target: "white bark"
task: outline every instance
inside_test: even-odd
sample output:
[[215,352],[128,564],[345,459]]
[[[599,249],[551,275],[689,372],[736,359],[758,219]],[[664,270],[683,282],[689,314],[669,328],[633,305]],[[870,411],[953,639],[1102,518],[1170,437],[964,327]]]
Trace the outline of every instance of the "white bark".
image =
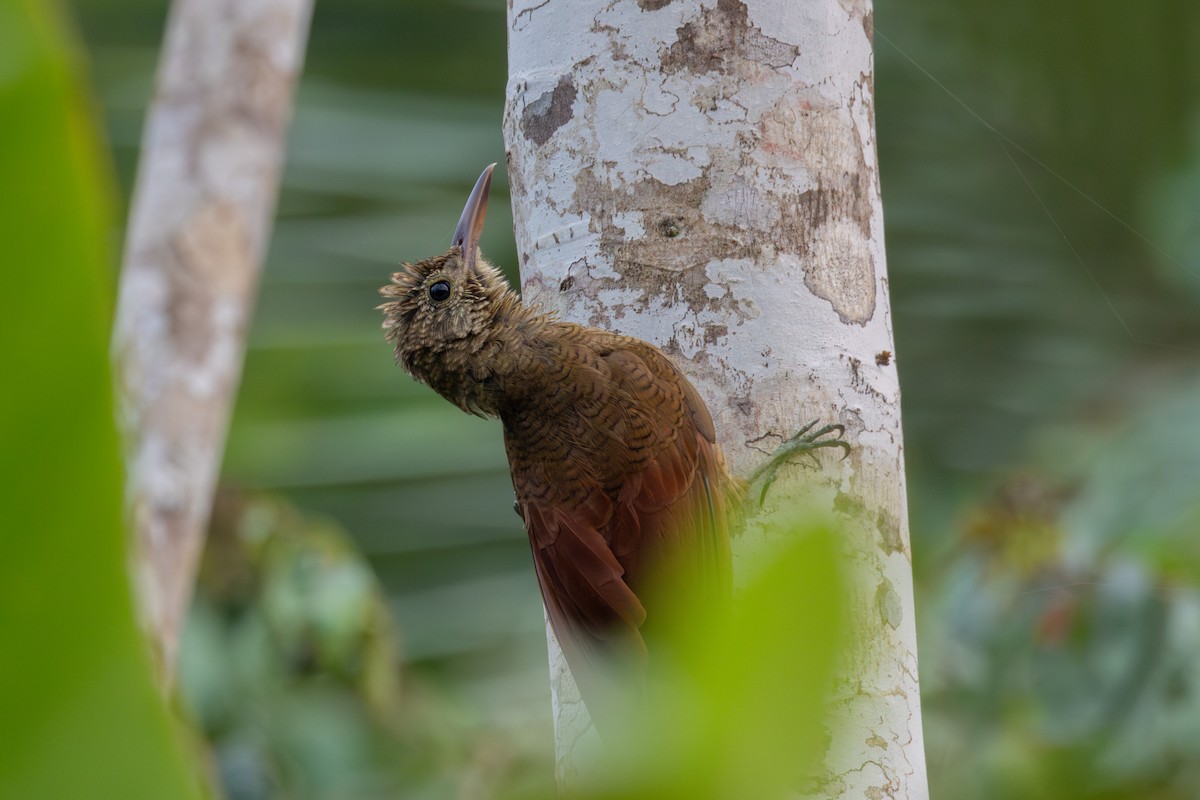
[[148,115],[125,252],[113,347],[118,370],[121,420],[126,435],[127,503],[133,534],[133,566],[143,621],[158,656],[164,683],[171,683],[180,628],[188,605],[244,354],[244,341],[275,206],[294,87],[303,59],[312,0],[176,0],[172,7],[159,70],[157,92]]
[[[813,419],[845,423],[852,453],[844,462],[828,457],[822,474],[794,469],[772,489],[773,503],[814,502],[839,514],[849,534],[844,549],[855,592],[850,610],[861,635],[840,672],[825,768],[816,797],[927,797],[917,673],[916,642],[897,377],[892,342],[874,132],[871,8],[867,0],[511,0],[508,13],[510,72],[505,129],[517,241],[526,298],[565,317],[657,342],[690,375],[712,410],[725,451],[738,472],[747,474],[778,439],[753,444],[767,433],[787,435]],[[560,779],[569,783],[583,715],[559,650],[550,642]],[[753,524],[735,545],[735,559],[770,533]]]

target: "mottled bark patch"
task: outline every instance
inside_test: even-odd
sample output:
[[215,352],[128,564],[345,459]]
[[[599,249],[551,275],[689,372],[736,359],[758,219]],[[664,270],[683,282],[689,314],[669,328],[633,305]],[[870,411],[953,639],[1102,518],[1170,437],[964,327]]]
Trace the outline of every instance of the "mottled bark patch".
[[856,85],[858,92],[858,97],[866,111],[868,122],[868,129],[872,131],[876,129],[875,122],[875,114],[873,98],[874,92],[873,72],[861,72]]
[[185,269],[174,269],[171,274],[168,286],[168,328],[172,345],[180,357],[190,362],[203,362],[215,337],[212,322],[212,299]]
[[803,263],[805,286],[814,294],[828,301],[843,323],[865,325],[873,318],[876,304],[876,284],[870,248],[853,225],[840,221],[822,226],[813,231],[809,241],[807,256]]
[[876,605],[882,621],[894,630],[898,629],[904,616],[899,596],[890,580],[886,576],[876,589]]
[[835,106],[814,104],[803,92],[791,93],[762,116],[758,126],[760,159],[767,167],[803,170],[816,186],[792,197],[780,199],[781,215],[777,239],[781,250],[801,256],[808,290],[828,301],[843,322],[864,325],[873,318],[876,300],[876,274],[869,246],[874,193],[874,174],[865,161],[858,132],[852,121],[848,127],[844,109]]
[[645,11],[657,11],[669,5],[674,0],[637,0],[639,7]]
[[728,326],[721,324],[707,326],[704,330],[704,336],[705,344],[715,344],[721,338],[728,335]]
[[559,80],[554,89],[546,92],[525,107],[522,113],[521,129],[524,136],[538,145],[544,145],[556,131],[573,118],[573,105],[577,96],[577,90],[569,76],[563,76]]
[[[651,178],[615,189],[586,168],[578,177],[571,210],[589,219],[592,231],[600,235],[600,254],[619,277],[590,277],[586,282],[573,284],[590,297],[606,289],[635,289],[642,293],[633,310],[643,313],[649,309],[679,305],[694,313],[704,310],[720,312],[724,317],[739,322],[753,315],[750,304],[735,298],[729,290],[714,292],[706,268],[714,260],[735,258],[756,259],[761,253],[761,246],[746,237],[746,230],[706,220],[699,211],[711,183],[706,175],[676,184],[666,184]],[[641,214],[642,229],[632,238],[613,216],[617,209],[625,216]],[[723,324],[704,328],[704,340],[710,344],[728,333],[728,326]],[[613,318],[620,318],[627,309],[620,306],[608,309]],[[592,324],[608,327],[608,320],[592,319]]]
[[891,512],[882,508],[877,514],[876,527],[880,535],[880,547],[886,553],[904,553],[905,549],[899,521]]
[[860,17],[866,14],[868,6],[866,0],[839,0],[839,3],[843,10],[851,17]]
[[220,297],[244,297],[249,291],[254,269],[250,240],[243,218],[232,204],[217,200],[203,204],[171,238],[168,273],[170,290],[168,316],[173,344],[182,357],[197,361],[205,359],[217,336],[212,324],[217,313],[215,306]]
[[854,516],[861,515],[865,507],[860,497],[840,491],[835,496],[833,507],[837,512]]
[[760,28],[750,25],[747,5],[739,0],[718,0],[716,7],[703,9],[699,17],[677,29],[677,41],[664,52],[661,61],[664,70],[667,74],[688,71],[700,75],[713,72],[729,73],[740,60],[777,68],[791,65],[800,54],[797,46],[765,35]]

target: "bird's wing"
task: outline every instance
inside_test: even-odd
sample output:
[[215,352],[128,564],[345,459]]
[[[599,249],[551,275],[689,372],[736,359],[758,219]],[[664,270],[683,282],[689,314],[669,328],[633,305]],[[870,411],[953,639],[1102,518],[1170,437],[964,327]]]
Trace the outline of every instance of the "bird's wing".
[[[615,514],[605,537],[626,572],[626,579],[639,595],[662,579],[675,580],[685,589],[726,593],[729,585],[729,524],[734,493],[733,483],[716,442],[712,419],[695,389],[661,351],[635,339],[606,356],[629,407],[626,435],[641,445],[641,455],[623,477],[616,498]],[[659,574],[664,568],[674,574]]]
[[[575,435],[548,430],[539,457],[512,459],[514,485],[530,538],[539,582],[549,617],[584,696],[614,660],[625,665],[643,661],[657,619],[651,587],[669,568],[680,585],[725,594],[730,584],[728,534],[732,482],[716,445],[711,418],[692,386],[659,351],[639,341],[612,336],[614,345],[600,350],[597,361],[571,379],[587,411],[576,418],[587,429]],[[582,457],[598,463],[578,463]]]

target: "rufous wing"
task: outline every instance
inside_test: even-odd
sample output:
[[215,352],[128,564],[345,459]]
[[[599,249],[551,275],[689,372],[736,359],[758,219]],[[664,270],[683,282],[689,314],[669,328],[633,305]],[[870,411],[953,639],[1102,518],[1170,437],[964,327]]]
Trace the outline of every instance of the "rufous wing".
[[600,391],[589,387],[587,397],[602,404],[586,417],[604,427],[579,438],[601,445],[570,450],[569,458],[588,458],[598,462],[562,467],[573,478],[568,488],[556,492],[553,463],[512,463],[514,487],[530,538],[538,579],[548,616],[586,701],[597,698],[615,674],[637,674],[656,650],[656,609],[655,582],[665,576],[687,591],[728,594],[730,582],[728,528],[735,491],[715,441],[711,418],[693,387],[659,351],[637,340],[611,335],[611,346],[602,347],[599,360],[580,381],[603,381]]

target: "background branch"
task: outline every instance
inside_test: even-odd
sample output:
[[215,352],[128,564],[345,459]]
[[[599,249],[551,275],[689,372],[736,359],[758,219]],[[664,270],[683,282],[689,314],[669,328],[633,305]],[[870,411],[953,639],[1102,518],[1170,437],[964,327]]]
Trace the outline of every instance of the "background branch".
[[171,683],[180,631],[190,596],[244,354],[246,332],[275,207],[295,84],[301,68],[311,8],[310,0],[178,0],[173,4],[159,67],[156,97],[148,113],[125,250],[113,347],[118,369],[119,412],[125,435],[128,513],[134,530],[133,564],[143,622],[155,648],[164,683]]

